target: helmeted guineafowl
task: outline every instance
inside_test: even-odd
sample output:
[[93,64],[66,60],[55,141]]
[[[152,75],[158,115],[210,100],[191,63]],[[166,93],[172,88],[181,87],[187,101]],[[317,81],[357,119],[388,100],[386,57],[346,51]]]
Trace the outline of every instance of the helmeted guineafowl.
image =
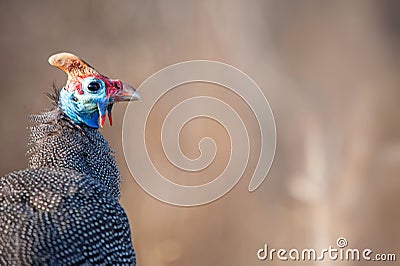
[[67,53],[60,53],[49,58],[49,63],[65,71],[68,75],[67,84],[60,90],[56,89],[51,97],[55,105],[52,110],[31,117],[34,124],[30,129],[29,168],[11,173],[0,178],[0,265],[136,265],[136,259],[131,240],[131,235],[127,216],[119,203],[120,191],[119,187],[120,177],[111,148],[98,130],[99,124],[103,127],[107,110],[111,124],[111,111],[113,103],[121,101],[137,100],[141,97],[132,87],[117,80],[112,80],[101,74],[77,56]]

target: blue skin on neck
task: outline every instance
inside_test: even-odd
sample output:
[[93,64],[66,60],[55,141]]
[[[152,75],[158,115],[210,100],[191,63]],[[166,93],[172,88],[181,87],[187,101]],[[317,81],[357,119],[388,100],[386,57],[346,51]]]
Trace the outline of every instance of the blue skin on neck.
[[[109,100],[106,96],[106,91],[104,82],[96,78],[89,77],[84,79],[82,83],[82,88],[83,94],[78,94],[76,91],[70,92],[63,88],[60,93],[60,107],[64,112],[74,123],[79,124],[84,124],[90,127],[95,128],[99,128],[99,115],[105,115],[109,101]],[[98,89],[94,91],[93,88],[98,88]],[[92,90],[88,89],[92,87]]]

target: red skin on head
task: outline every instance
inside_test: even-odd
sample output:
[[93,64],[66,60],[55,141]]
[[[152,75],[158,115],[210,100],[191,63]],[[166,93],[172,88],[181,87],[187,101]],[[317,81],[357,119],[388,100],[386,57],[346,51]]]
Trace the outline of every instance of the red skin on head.
[[66,83],[65,89],[70,92],[76,91],[78,94],[82,95],[83,93],[82,87],[81,85],[83,81],[83,79],[89,77],[93,77],[103,81],[105,83],[106,89],[106,96],[108,97],[116,93],[120,90],[122,90],[122,83],[120,80],[116,79],[109,79],[109,78],[102,75],[96,75],[95,74],[91,75],[82,77],[81,76],[77,76],[72,79],[68,80],[67,85]]

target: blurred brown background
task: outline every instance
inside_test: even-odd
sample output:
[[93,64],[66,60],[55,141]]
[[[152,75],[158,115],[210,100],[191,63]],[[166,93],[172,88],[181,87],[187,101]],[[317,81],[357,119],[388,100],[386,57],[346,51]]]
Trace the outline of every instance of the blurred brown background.
[[[174,207],[155,200],[138,187],[127,168],[122,150],[121,135],[125,105],[116,106],[114,114],[115,125],[101,130],[116,152],[116,157],[122,173],[122,202],[130,218],[139,265],[290,265],[294,262],[258,261],[256,253],[265,243],[274,248],[327,248],[336,245],[336,239],[341,236],[347,239],[351,248],[372,248],[375,252],[396,253],[400,261],[400,209],[398,205],[400,198],[400,67],[400,5],[398,1],[182,1],[0,1],[0,75],[1,79],[0,132],[0,175],[26,167],[27,116],[51,106],[44,95],[53,81],[60,86],[65,82],[65,74],[47,64],[47,57],[58,51],[71,51],[81,56],[105,74],[138,86],[150,75],[170,64],[191,59],[211,59],[231,64],[249,74],[262,88],[274,112],[277,126],[278,138],[276,157],[268,178],[256,192],[248,193],[247,188],[251,175],[251,168],[232,191],[214,203],[194,208]],[[364,262],[333,262],[342,265],[364,265]],[[206,135],[215,128],[210,124],[202,127]],[[225,133],[218,133],[222,138],[220,146],[227,146]],[[318,265],[331,265],[328,259]]]

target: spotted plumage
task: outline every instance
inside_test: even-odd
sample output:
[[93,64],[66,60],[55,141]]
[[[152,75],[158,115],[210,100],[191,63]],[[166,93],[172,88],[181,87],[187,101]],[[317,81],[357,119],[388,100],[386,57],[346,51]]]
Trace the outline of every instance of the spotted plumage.
[[[54,102],[54,109],[31,117],[29,148],[29,168],[0,177],[0,265],[136,265],[136,257],[132,244],[128,218],[118,201],[120,196],[120,175],[110,146],[92,123],[78,122],[63,111],[60,100],[60,89],[51,96]],[[116,101],[108,90],[104,95],[109,97],[106,101],[110,103]]]

